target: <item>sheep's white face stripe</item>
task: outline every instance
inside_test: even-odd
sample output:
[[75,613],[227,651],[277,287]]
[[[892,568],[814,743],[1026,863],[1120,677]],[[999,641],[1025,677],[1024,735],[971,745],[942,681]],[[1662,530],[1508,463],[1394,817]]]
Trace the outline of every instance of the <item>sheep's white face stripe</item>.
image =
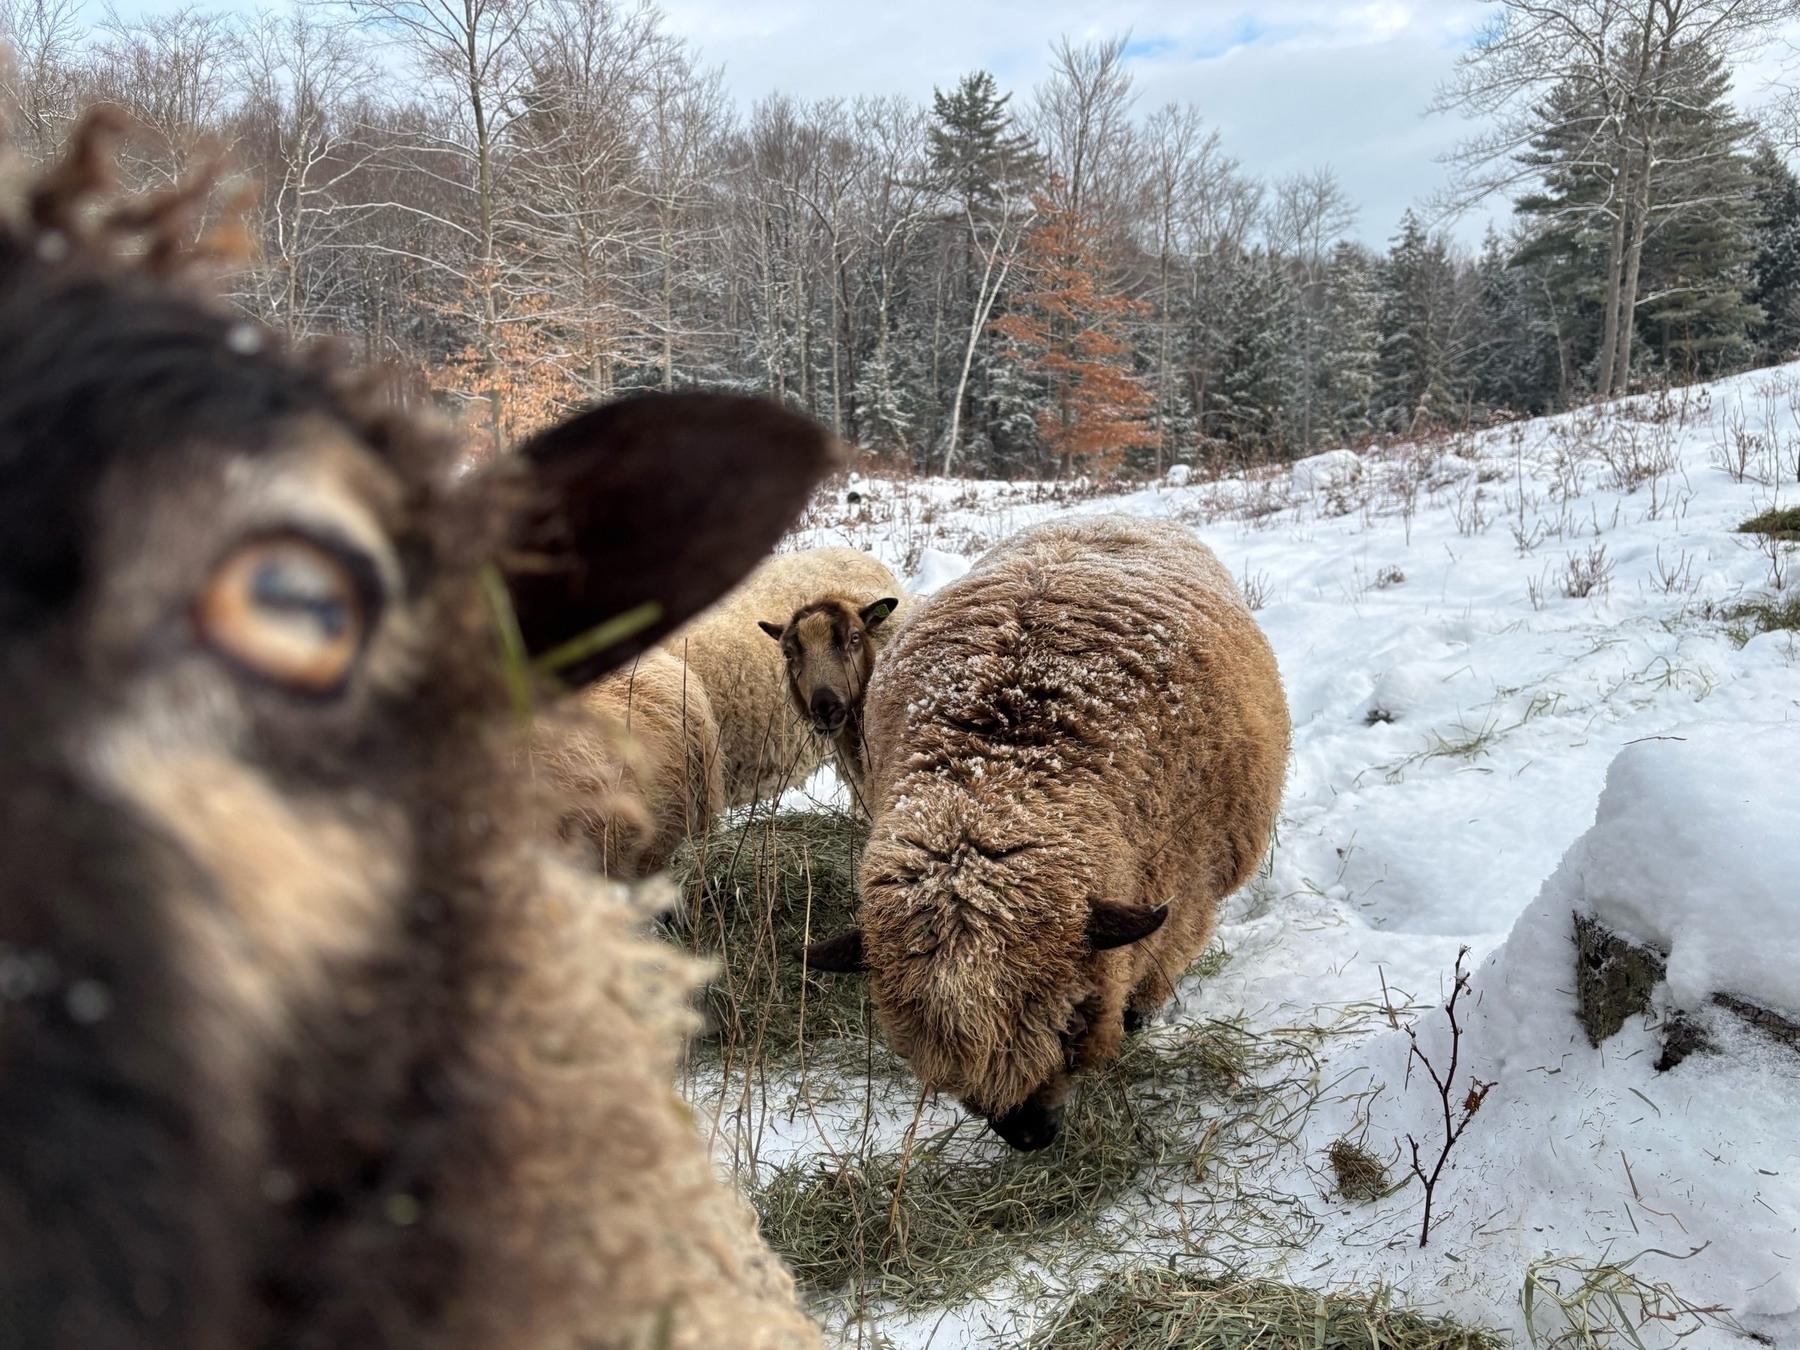
[[96,735],[87,759],[91,779],[105,794],[124,803],[148,827],[176,844],[216,886],[216,894],[166,894],[172,919],[183,929],[190,976],[266,1044],[278,1042],[295,1008],[328,994],[333,974],[392,940],[410,852],[402,814],[371,800],[335,802],[329,807],[291,801],[251,767],[227,755],[163,744],[136,719],[129,719]]

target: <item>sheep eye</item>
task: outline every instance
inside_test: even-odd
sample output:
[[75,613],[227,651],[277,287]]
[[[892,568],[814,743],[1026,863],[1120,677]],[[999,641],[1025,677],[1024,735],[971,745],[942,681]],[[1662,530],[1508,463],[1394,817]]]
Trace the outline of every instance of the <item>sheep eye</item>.
[[195,623],[206,642],[227,659],[256,676],[306,694],[328,694],[342,684],[363,644],[369,618],[365,592],[349,564],[339,554],[301,538],[278,538],[255,541],[238,548],[214,573],[196,608]]

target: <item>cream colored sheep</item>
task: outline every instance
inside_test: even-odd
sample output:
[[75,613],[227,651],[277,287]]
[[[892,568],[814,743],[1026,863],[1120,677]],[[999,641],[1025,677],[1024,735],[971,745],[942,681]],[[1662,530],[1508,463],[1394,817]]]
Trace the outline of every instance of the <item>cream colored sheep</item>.
[[805,781],[830,753],[830,742],[816,735],[791,707],[782,650],[759,631],[759,622],[785,623],[795,611],[821,595],[835,594],[868,603],[900,592],[892,571],[872,556],[851,548],[822,548],[779,554],[768,560],[730,595],[663,644],[700,676],[719,727],[726,806],[737,806],[774,796]]
[[1072,1072],[1111,1060],[1128,1027],[1156,1013],[1214,932],[1220,900],[1247,880],[1265,853],[1279,805],[1289,739],[1289,721],[1274,656],[1227,572],[1187,528],[1117,515],[1036,527],[1004,543],[920,608],[889,644],[871,679],[864,706],[872,830],[861,868],[860,928],[808,951],[815,968],[868,970],[874,1004],[890,1042],[931,1088],[955,1094],[1018,1148],[1041,1148],[1054,1138]]
[[541,717],[534,729],[534,757],[552,776],[572,806],[564,826],[592,841],[603,873],[626,879],[660,872],[685,837],[703,831],[724,804],[718,729],[701,680],[676,655],[657,647],[581,692],[577,707]]
[[[820,1340],[741,1200],[722,1185],[673,1081],[697,969],[644,932],[650,903],[573,865],[546,829],[567,807],[524,754],[534,696],[601,677],[722,594],[774,545],[834,456],[817,425],[756,399],[696,394],[641,398],[579,413],[537,435],[489,472],[456,476],[456,440],[385,375],[353,371],[333,349],[297,349],[202,290],[206,185],[124,201],[110,187],[119,113],[87,118],[65,159],[0,206],[0,961],[8,972],[0,1024],[0,1342],[88,1350],[719,1350],[814,1350]],[[624,615],[638,632],[594,651],[594,635]]]

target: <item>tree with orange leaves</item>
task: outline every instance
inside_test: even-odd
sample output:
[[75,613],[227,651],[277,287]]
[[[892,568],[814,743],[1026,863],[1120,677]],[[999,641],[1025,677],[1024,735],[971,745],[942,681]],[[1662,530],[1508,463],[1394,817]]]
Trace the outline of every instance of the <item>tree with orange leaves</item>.
[[574,370],[576,363],[546,296],[531,291],[512,295],[482,275],[465,286],[465,297],[474,299],[483,280],[496,299],[497,317],[449,360],[449,371],[462,372],[455,391],[477,407],[470,409],[471,459],[481,461],[558,419],[580,403],[587,393]]
[[1009,312],[993,322],[992,329],[1009,343],[1006,355],[1027,365],[1047,386],[1049,404],[1038,415],[1038,430],[1046,448],[1058,458],[1059,476],[1070,473],[1079,464],[1104,473],[1117,465],[1129,449],[1155,446],[1159,433],[1148,420],[1155,398],[1131,370],[1133,346],[1123,331],[1128,321],[1148,308],[1141,303],[1109,291],[1102,285],[1097,230],[1075,207],[1061,204],[1064,195],[1053,177],[1049,190],[1033,198],[1039,223],[1026,238],[1020,264],[1030,288],[1013,296]]

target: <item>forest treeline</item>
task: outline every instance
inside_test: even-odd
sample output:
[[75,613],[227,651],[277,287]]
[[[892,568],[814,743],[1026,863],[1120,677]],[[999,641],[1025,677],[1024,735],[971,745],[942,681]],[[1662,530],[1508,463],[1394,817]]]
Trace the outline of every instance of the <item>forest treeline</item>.
[[[1054,44],[1049,77],[1032,91],[1008,91],[978,70],[921,105],[899,97],[763,98],[746,112],[651,4],[598,0],[345,0],[251,18],[195,7],[130,20],[93,17],[74,0],[0,0],[0,34],[13,52],[0,89],[17,151],[41,162],[88,103],[119,104],[150,130],[131,150],[127,171],[144,186],[175,181],[221,148],[261,189],[258,260],[235,299],[295,337],[343,333],[365,352],[410,365],[499,444],[579,403],[633,389],[707,384],[767,393],[814,413],[859,447],[920,470],[1023,476],[1265,461],[1336,444],[1543,411],[1644,384],[1711,374],[1780,359],[1800,349],[1800,183],[1769,139],[1733,102],[1732,62],[1793,16],[1796,0],[1571,0],[1546,21],[1543,7],[1503,0],[1439,102],[1478,117],[1448,196],[1399,220],[1384,251],[1355,241],[1356,209],[1328,169],[1266,181],[1232,157],[1192,105],[1137,106],[1123,40]],[[1430,225],[1457,194],[1511,201],[1511,224],[1471,251]]]

